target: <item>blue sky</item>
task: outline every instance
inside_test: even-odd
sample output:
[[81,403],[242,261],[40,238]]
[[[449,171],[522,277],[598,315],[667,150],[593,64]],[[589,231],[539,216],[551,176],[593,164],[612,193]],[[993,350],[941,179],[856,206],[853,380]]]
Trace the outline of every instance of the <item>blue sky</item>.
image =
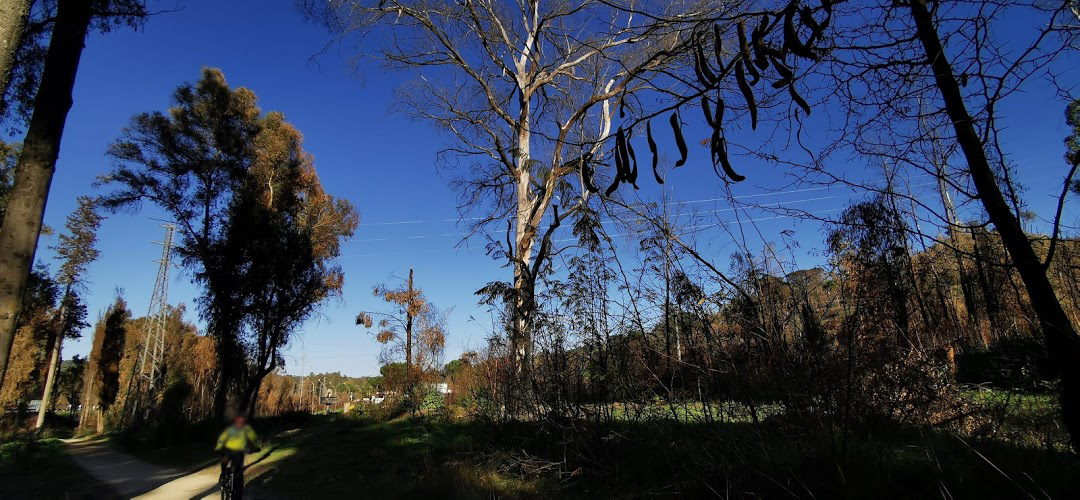
[[[46,224],[59,229],[80,194],[93,193],[92,182],[112,166],[104,151],[134,113],[167,108],[171,92],[182,82],[197,79],[202,66],[221,67],[231,85],[248,87],[258,95],[263,110],[279,110],[302,131],[324,185],[331,194],[351,200],[361,213],[361,224],[353,240],[345,244],[341,260],[347,277],[342,299],[331,302],[297,336],[286,357],[288,371],[339,371],[352,375],[377,374],[379,345],[352,321],[357,311],[381,307],[370,293],[372,285],[415,270],[417,283],[438,307],[453,307],[447,350],[448,361],[467,348],[480,346],[490,324],[487,313],[477,306],[473,292],[489,281],[509,278],[509,271],[485,255],[482,238],[456,249],[464,229],[457,221],[455,195],[436,169],[436,152],[449,140],[430,126],[389,112],[394,90],[411,75],[387,71],[371,64],[362,65],[359,77],[347,62],[352,55],[335,49],[311,62],[330,38],[321,28],[304,22],[289,0],[181,0],[181,11],[154,16],[140,32],[122,29],[88,38],[46,213]],[[160,213],[148,206],[135,215],[111,215],[99,233],[102,256],[90,269],[88,297],[92,321],[111,301],[119,287],[137,315],[146,314],[160,250],[150,242],[161,239]],[[1010,120],[1005,141],[1015,158],[1035,167],[1022,179],[1029,185],[1028,201],[1038,214],[1052,214],[1052,195],[1060,188],[1062,139],[1067,134],[1060,102],[1052,94],[1017,96],[1004,111]],[[774,192],[789,181],[773,167],[743,164],[748,181],[732,188],[734,193],[759,195],[806,210],[837,211],[854,198],[844,191]],[[677,201],[707,200],[723,196],[724,188],[701,151],[695,151],[690,164],[669,174],[670,197]],[[810,266],[816,262],[811,250],[822,247],[824,236],[819,223],[776,219],[761,221],[756,242],[779,241],[781,230],[793,229]],[[703,249],[723,264],[736,247],[725,233],[702,235]],[[187,275],[174,269],[169,302],[190,304],[197,291]],[[65,345],[65,357],[89,352],[90,340],[89,335]],[[724,209],[723,203],[711,201],[682,205],[700,211]],[[38,259],[48,259],[55,237],[43,239]],[[642,197],[656,199],[655,186],[643,186]],[[730,219],[718,211],[717,219]]]

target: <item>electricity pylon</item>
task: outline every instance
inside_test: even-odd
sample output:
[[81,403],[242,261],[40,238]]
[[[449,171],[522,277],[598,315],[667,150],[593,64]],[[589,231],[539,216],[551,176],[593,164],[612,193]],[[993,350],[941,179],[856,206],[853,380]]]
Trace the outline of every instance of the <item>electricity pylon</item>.
[[145,411],[148,416],[160,381],[162,364],[165,350],[165,332],[168,313],[168,293],[170,260],[175,224],[164,224],[165,236],[162,242],[162,255],[159,261],[159,268],[147,315],[148,322],[134,380],[135,387],[132,410],[132,415],[137,415],[139,404],[145,402]]

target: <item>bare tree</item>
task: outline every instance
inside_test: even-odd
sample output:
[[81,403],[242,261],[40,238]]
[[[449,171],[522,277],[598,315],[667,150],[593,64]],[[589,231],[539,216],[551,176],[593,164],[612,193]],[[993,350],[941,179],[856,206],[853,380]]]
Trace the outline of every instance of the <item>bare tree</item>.
[[[676,66],[699,34],[691,29],[696,22],[732,8],[712,2],[684,1],[654,5],[586,0],[500,2],[495,0],[439,1],[334,1],[328,2],[300,1],[307,14],[322,21],[341,39],[356,37],[385,40],[376,55],[391,67],[416,71],[418,77],[401,90],[399,108],[450,133],[455,141],[444,152],[444,159],[466,162],[455,182],[463,209],[481,214],[473,232],[506,221],[507,238],[494,252],[513,267],[513,284],[503,289],[511,310],[510,331],[513,369],[526,381],[532,354],[531,334],[537,277],[551,252],[551,236],[563,217],[583,217],[590,192],[596,192],[592,167],[613,157],[618,168],[615,182],[637,183],[637,166],[631,167],[626,151],[609,158],[603,148],[615,139],[621,144],[636,130],[631,122],[613,133],[614,115],[640,108],[639,95],[654,89],[651,81]],[[541,229],[545,219],[552,222],[547,230]]]

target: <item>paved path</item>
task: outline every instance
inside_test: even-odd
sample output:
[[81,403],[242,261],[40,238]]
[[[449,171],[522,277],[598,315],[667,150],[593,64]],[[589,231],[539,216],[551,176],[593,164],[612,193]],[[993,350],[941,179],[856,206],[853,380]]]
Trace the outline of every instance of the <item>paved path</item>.
[[113,450],[105,443],[86,440],[66,440],[68,452],[76,463],[101,481],[107,484],[122,498],[155,499],[219,499],[217,483],[218,473],[217,465],[212,465],[204,469],[193,472],[153,465],[126,454]]

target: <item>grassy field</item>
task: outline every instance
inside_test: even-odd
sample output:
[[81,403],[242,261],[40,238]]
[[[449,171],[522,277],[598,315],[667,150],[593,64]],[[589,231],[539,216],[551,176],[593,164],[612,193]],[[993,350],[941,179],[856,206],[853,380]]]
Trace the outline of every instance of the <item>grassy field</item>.
[[[789,430],[741,423],[710,426],[663,421],[648,424],[574,425],[559,431],[529,423],[503,425],[404,417],[379,423],[328,414],[288,423],[267,423],[269,441],[262,454],[249,457],[248,486],[257,498],[337,497],[408,498],[629,498],[678,495],[783,498],[1071,498],[1080,490],[1080,464],[1070,454],[988,440],[965,439],[943,431],[898,431],[890,435],[804,436],[792,440]],[[184,447],[154,453],[185,455]],[[140,456],[161,463],[146,451]],[[200,452],[204,458],[208,446],[202,443]]]

